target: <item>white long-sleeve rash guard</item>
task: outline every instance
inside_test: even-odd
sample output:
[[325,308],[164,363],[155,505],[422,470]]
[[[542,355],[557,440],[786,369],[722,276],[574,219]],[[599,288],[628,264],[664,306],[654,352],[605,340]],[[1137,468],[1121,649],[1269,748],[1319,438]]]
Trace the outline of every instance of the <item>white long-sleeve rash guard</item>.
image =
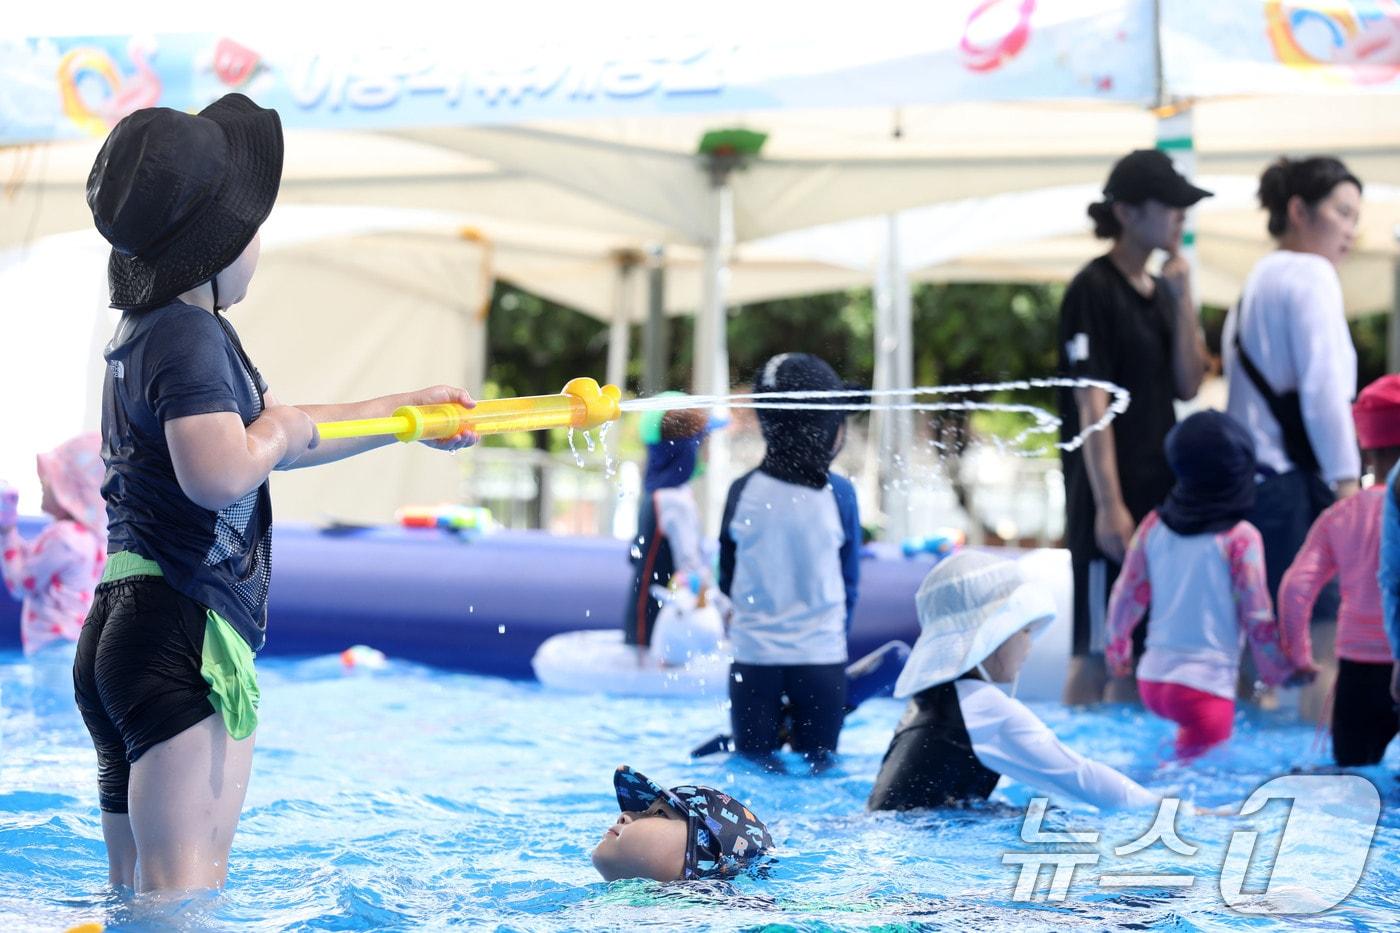
[[985,767],[1053,796],[1063,795],[1105,810],[1144,809],[1157,806],[1160,798],[1113,768],[1089,759],[1066,746],[1030,709],[995,686],[980,680],[965,679],[955,682],[962,714],[975,756]]

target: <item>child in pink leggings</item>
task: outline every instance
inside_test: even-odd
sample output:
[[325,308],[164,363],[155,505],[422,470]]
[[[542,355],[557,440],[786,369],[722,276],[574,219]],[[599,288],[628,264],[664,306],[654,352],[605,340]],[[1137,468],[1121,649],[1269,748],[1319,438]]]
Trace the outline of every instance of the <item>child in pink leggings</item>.
[[1147,515],[1134,536],[1109,602],[1107,661],[1114,675],[1125,676],[1132,671],[1132,633],[1151,608],[1146,647],[1136,671],[1142,700],[1150,712],[1179,724],[1175,750],[1179,758],[1191,758],[1230,738],[1240,654],[1245,640],[1250,643],[1261,679],[1272,684],[1311,676],[1307,668],[1295,668],[1283,651],[1267,588],[1260,532],[1244,518],[1254,504],[1256,462],[1252,439],[1242,426],[1223,413],[1208,411],[1191,416],[1172,430],[1166,440],[1166,454],[1177,480],[1163,505]]

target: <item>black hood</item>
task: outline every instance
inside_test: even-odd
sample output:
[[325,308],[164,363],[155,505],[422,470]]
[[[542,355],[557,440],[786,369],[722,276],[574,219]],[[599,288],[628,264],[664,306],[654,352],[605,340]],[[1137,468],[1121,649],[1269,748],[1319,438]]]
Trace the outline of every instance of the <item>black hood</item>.
[[[815,488],[826,486],[830,464],[835,457],[837,436],[848,412],[843,410],[814,410],[795,407],[807,404],[831,404],[849,400],[839,399],[791,400],[792,408],[760,408],[756,415],[768,449],[759,469],[777,479]],[[755,393],[805,391],[840,391],[848,388],[827,362],[809,354],[789,353],[771,357],[754,379]]]

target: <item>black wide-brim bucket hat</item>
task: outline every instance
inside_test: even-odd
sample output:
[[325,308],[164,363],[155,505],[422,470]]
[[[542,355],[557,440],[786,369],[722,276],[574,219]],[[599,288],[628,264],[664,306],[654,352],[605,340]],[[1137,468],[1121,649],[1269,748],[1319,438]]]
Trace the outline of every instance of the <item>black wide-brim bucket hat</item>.
[[107,266],[112,307],[125,310],[154,308],[209,280],[239,257],[270,213],[280,187],[284,150],[281,122],[276,111],[259,107],[243,94],[227,94],[195,115],[167,108],[148,108],[136,111],[118,123],[106,139],[89,176],[86,192],[96,228],[113,247]]

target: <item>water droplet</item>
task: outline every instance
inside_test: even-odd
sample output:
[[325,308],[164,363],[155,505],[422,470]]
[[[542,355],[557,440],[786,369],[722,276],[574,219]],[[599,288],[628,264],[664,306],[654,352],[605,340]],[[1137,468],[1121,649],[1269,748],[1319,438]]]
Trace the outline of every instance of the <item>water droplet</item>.
[[585,610],[585,618],[587,618],[591,617],[591,610]]
[[[607,438],[613,422],[609,421],[604,423],[599,430],[598,443],[602,450],[604,458],[604,474],[606,478],[612,478],[616,473],[615,463],[607,445]],[[619,498],[623,495],[619,489]]]
[[773,503],[769,502],[764,504],[766,505],[765,506],[766,510],[772,510],[772,504]]
[[588,452],[592,453],[595,449],[595,443],[589,430],[583,430],[582,435],[585,442]]
[[634,559],[640,559],[642,555],[641,548],[635,544],[630,548],[630,556]]
[[503,623],[498,626],[498,634],[505,634],[506,627]]
[[743,683],[743,676],[741,672],[734,672],[732,676],[735,683]]
[[468,609],[469,613],[474,613],[474,605],[469,605]]
[[748,603],[752,605],[755,601],[754,596],[750,595],[746,597]]
[[575,430],[571,427],[567,434],[568,444],[578,468],[584,468],[584,461],[582,456],[575,446]]

